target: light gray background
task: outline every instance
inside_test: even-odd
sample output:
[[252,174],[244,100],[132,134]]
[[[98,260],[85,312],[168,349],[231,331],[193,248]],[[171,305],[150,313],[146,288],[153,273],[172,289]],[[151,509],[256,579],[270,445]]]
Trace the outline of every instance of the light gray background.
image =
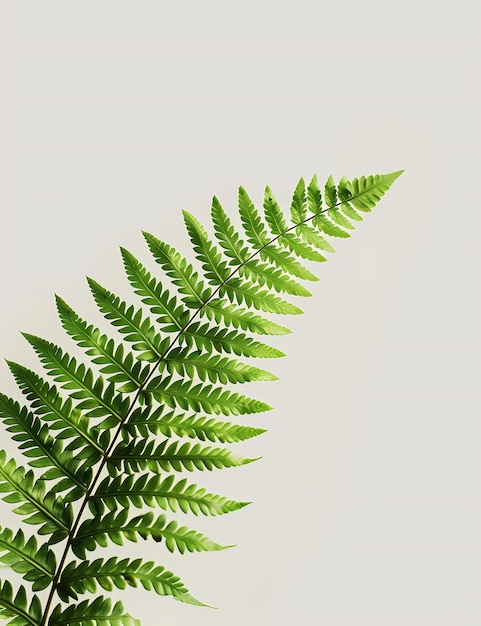
[[[101,323],[84,280],[86,274],[128,297],[118,249],[120,243],[150,264],[139,230],[148,230],[189,254],[181,207],[208,224],[211,195],[216,194],[231,215],[236,212],[236,186],[243,184],[259,206],[267,182],[286,209],[298,177],[356,176],[406,169],[379,207],[321,268],[303,317],[287,320],[294,333],[275,342],[288,353],[287,358],[262,364],[279,376],[280,382],[249,387],[249,393],[275,405],[275,410],[245,421],[267,426],[269,433],[236,449],[246,455],[263,455],[263,460],[246,468],[196,476],[199,482],[228,496],[255,501],[250,507],[226,517],[185,521],[221,542],[238,544],[229,551],[175,557],[159,545],[129,544],[125,553],[152,558],[179,573],[195,596],[220,608],[216,611],[192,607],[140,591],[124,593],[125,604],[145,625],[274,626],[473,626],[481,623],[480,446],[479,397],[480,354],[479,239],[479,16],[475,2],[438,3],[430,2],[204,2],[2,2],[0,10],[0,82],[1,275],[0,342],[2,355],[33,367],[37,361],[18,331],[25,330],[72,347],[56,320],[53,292],[59,293],[83,316]],[[1,390],[20,397],[3,362],[0,372]]]

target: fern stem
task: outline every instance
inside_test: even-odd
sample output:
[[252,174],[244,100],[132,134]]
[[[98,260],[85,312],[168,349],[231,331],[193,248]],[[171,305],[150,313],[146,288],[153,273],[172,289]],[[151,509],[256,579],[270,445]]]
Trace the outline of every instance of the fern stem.
[[[160,363],[164,360],[182,335],[200,314],[203,308],[211,301],[230,279],[234,277],[246,264],[258,255],[265,248],[271,245],[286,234],[294,230],[299,226],[305,224],[320,215],[340,206],[343,202],[339,202],[318,212],[278,234],[251,254],[248,258],[235,267],[227,277],[216,287],[212,293],[196,310],[174,337],[164,352],[158,359],[143,383],[137,391],[125,415],[117,426],[116,430],[110,444],[104,453],[94,476],[81,504],[75,520],[66,539],[66,543],[55,574],[53,579],[40,626],[46,626],[53,599],[71,546],[74,540],[84,512],[104,468],[120,435],[122,429],[133,410],[141,394],[153,376]],[[352,197],[354,198],[363,195],[362,193]]]

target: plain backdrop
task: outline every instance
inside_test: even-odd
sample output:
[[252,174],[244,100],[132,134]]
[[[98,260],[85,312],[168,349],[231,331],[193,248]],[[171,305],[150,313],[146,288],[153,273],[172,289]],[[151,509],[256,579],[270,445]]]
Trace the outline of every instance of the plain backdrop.
[[[154,560],[178,573],[195,596],[218,609],[192,607],[140,590],[117,591],[129,611],[147,626],[162,624],[209,626],[473,626],[481,624],[480,441],[479,147],[480,143],[479,8],[475,2],[272,2],[52,1],[3,1],[0,6],[0,273],[1,281],[0,342],[2,356],[41,370],[19,330],[43,336],[77,353],[55,317],[54,293],[58,293],[82,316],[102,326],[84,277],[88,275],[133,301],[117,247],[122,244],[155,270],[140,232],[146,229],[193,258],[180,210],[186,208],[208,227],[211,198],[215,193],[231,217],[236,215],[236,189],[242,184],[259,207],[267,183],[286,210],[299,177],[358,176],[406,169],[380,204],[317,270],[320,281],[309,286],[314,296],[299,303],[305,315],[283,321],[294,333],[272,340],[288,356],[262,364],[281,380],[244,387],[241,391],[270,403],[274,410],[244,420],[268,428],[268,434],[235,447],[238,453],[263,459],[246,467],[187,477],[219,493],[254,503],[239,512],[216,518],[185,517],[185,523],[234,548],[218,553],[171,555],[161,543],[129,544],[122,553]],[[1,390],[21,399],[4,360],[0,365]],[[2,502],[1,524],[20,522]],[[2,429],[1,447],[13,448]]]

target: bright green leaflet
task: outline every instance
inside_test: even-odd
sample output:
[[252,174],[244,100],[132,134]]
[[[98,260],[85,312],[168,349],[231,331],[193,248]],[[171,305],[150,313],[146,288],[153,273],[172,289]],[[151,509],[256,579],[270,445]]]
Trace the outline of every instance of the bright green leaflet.
[[[138,625],[121,604],[100,596],[79,600],[81,594],[136,585],[182,602],[206,606],[192,596],[180,578],[159,564],[138,559],[90,558],[92,552],[112,543],[143,539],[163,543],[169,551],[215,551],[227,548],[173,519],[172,514],[223,515],[249,505],[209,492],[179,473],[237,467],[256,460],[241,456],[224,445],[244,441],[266,431],[220,418],[267,411],[271,406],[229,389],[225,385],[277,379],[267,371],[243,362],[240,357],[283,357],[283,352],[251,335],[272,336],[291,332],[265,315],[303,313],[289,298],[312,295],[299,280],[319,280],[304,263],[326,261],[325,254],[334,251],[329,239],[350,236],[354,223],[371,210],[402,172],[339,181],[338,186],[330,176],[322,190],[315,176],[307,186],[302,178],[295,189],[288,218],[267,186],[261,214],[241,186],[239,193],[239,212],[243,232],[237,231],[216,197],[212,204],[212,235],[189,212],[183,215],[198,265],[194,266],[172,247],[149,233],[144,233],[149,249],[164,273],[159,278],[125,249],[121,249],[127,277],[139,301],[129,304],[89,277],[88,282],[98,308],[114,328],[110,337],[75,312],[63,299],[57,296],[58,313],[65,332],[90,356],[91,366],[69,355],[66,350],[42,338],[24,333],[46,370],[45,378],[12,361],[7,362],[28,405],[0,394],[0,418],[29,467],[24,467],[0,449],[0,491],[26,524],[38,528],[13,531],[0,526],[0,562],[25,578],[26,584],[14,589],[10,581],[0,581],[0,616],[14,626],[54,626],[78,624]],[[45,589],[45,601],[35,593]]]

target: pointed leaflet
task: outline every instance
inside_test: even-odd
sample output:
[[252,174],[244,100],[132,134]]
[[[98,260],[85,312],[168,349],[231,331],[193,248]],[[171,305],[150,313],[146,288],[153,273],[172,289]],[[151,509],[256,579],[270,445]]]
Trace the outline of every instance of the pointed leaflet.
[[42,607],[38,597],[34,595],[29,605],[25,588],[21,585],[15,596],[12,586],[8,581],[0,582],[0,618],[6,619],[13,618],[7,626],[40,626],[42,617]]
[[327,180],[325,184],[324,191],[324,199],[326,204],[328,208],[334,207],[337,203],[337,191],[335,183],[332,174]]
[[62,504],[52,492],[46,494],[45,482],[41,480],[36,480],[32,471],[25,472],[22,466],[17,467],[13,458],[7,461],[5,451],[0,450],[0,492],[8,494],[1,499],[12,504],[23,503],[13,511],[27,517],[24,521],[30,524],[42,524],[39,534],[51,534],[50,543],[55,543],[66,537],[70,529],[73,517],[71,505]]
[[384,194],[390,187],[395,180],[402,174],[404,169],[388,174],[365,177],[363,175],[360,179],[355,179],[351,182],[350,189],[351,193],[350,202],[357,208],[362,211],[370,211],[377,203]]
[[116,383],[126,383],[119,390],[123,392],[136,390],[141,387],[149,372],[148,366],[144,368],[139,361],[134,362],[134,358],[129,351],[124,357],[124,348],[123,344],[115,345],[113,340],[102,334],[99,329],[89,325],[68,306],[60,297],[56,296],[58,312],[63,326],[66,331],[82,348],[86,349],[86,353],[91,356],[94,363],[101,365],[100,372],[107,374],[108,381]]
[[64,388],[69,390],[70,397],[80,401],[76,408],[84,410],[89,417],[103,417],[107,415],[112,418],[112,423],[120,422],[130,403],[129,398],[116,394],[114,385],[110,382],[104,389],[104,381],[102,377],[95,378],[93,372],[82,363],[78,365],[76,359],[63,352],[61,348],[46,340],[23,332],[24,336],[32,346],[50,375]]
[[161,405],[152,411],[151,407],[139,407],[132,412],[123,428],[133,437],[140,436],[146,438],[149,433],[162,434],[168,437],[174,434],[180,437],[187,437],[194,438],[204,441],[208,440],[214,442],[229,443],[243,441],[264,433],[265,429],[219,421],[214,418],[198,416],[186,416],[182,414],[177,414],[173,411],[163,416],[165,405]]
[[298,183],[293,194],[290,210],[291,220],[293,224],[299,224],[304,221],[307,217],[307,206],[306,189],[305,182],[303,178],[301,178]]
[[176,521],[168,522],[166,516],[162,514],[155,518],[151,512],[129,519],[128,510],[124,509],[117,513],[113,511],[100,518],[89,519],[84,521],[79,528],[72,542],[72,550],[78,558],[85,559],[87,550],[91,551],[95,549],[97,544],[106,547],[108,538],[118,545],[123,545],[124,539],[135,542],[140,538],[144,539],[151,538],[157,542],[163,542],[171,553],[177,549],[182,555],[186,549],[190,552],[199,551],[216,551],[225,549],[231,546],[223,546],[209,539],[200,533],[189,529],[184,526],[179,527]]
[[276,376],[264,370],[228,358],[183,348],[175,348],[169,352],[159,366],[159,371],[165,368],[171,374],[177,373],[183,376],[185,375],[192,379],[196,373],[203,383],[208,378],[211,382],[232,383],[243,383],[249,381],[268,381],[277,380]]
[[132,504],[137,508],[141,508],[145,505],[152,507],[158,506],[165,510],[169,509],[175,513],[180,509],[183,513],[191,512],[195,515],[201,513],[205,515],[222,515],[244,507],[249,503],[231,500],[219,495],[208,493],[206,489],[188,483],[185,478],[175,483],[175,478],[172,474],[163,479],[160,475],[151,476],[144,474],[137,479],[133,476],[119,476],[115,478],[105,478],[90,497],[89,504],[93,513],[102,514],[106,505],[112,511],[120,507],[127,508]]
[[47,420],[51,429],[60,431],[55,436],[60,439],[72,439],[66,450],[75,450],[78,458],[86,459],[92,464],[98,460],[108,445],[108,432],[99,435],[97,428],[90,426],[89,422],[78,408],[72,408],[72,402],[69,397],[64,403],[55,386],[51,386],[33,372],[22,366],[10,361],[6,361],[14,376],[17,383],[30,402],[35,414],[41,416],[43,420]]
[[121,253],[128,279],[137,295],[141,297],[142,301],[149,306],[152,313],[157,316],[156,321],[161,325],[163,332],[176,333],[181,331],[189,319],[190,313],[183,305],[179,305],[176,297],[171,295],[161,282],[152,277],[145,267],[127,250],[121,246]]
[[56,567],[56,560],[55,555],[47,544],[43,544],[39,550],[36,538],[33,536],[26,541],[22,530],[19,530],[15,536],[9,528],[0,528],[0,561],[8,565],[16,572],[22,574],[24,579],[33,582],[33,591],[41,590],[49,585],[54,576]]
[[[325,210],[322,207],[322,193],[319,187],[317,176],[314,176],[308,186],[307,195],[308,208],[315,216],[312,220],[312,224],[320,231],[329,236],[340,237],[349,237],[349,234],[330,220],[326,213],[331,214],[330,203],[334,198],[332,189],[333,181],[331,176],[325,186],[326,201],[328,205]],[[302,225],[302,233],[309,233],[311,228],[306,225]],[[323,237],[319,241],[322,246]],[[315,245],[313,239],[312,243]]]
[[156,377],[149,382],[145,389],[146,394],[151,394],[158,402],[162,402],[173,408],[178,406],[184,409],[191,409],[195,411],[203,411],[217,414],[221,413],[226,415],[254,413],[266,411],[272,408],[265,403],[218,387],[213,389],[212,385],[200,384],[195,385],[189,380],[174,380],[170,376],[166,378]]
[[81,466],[80,459],[74,458],[63,449],[60,440],[52,437],[49,432],[48,424],[41,422],[39,418],[7,396],[0,394],[0,417],[5,423],[7,431],[13,433],[12,439],[20,443],[19,449],[30,459],[29,463],[32,467],[49,468],[40,477],[45,480],[56,479],[62,479],[60,483],[56,483],[56,491],[71,489],[68,495],[69,500],[78,499],[85,492],[90,481],[91,470]]
[[95,626],[141,626],[139,620],[133,618],[125,612],[124,608],[121,602],[117,602],[113,607],[111,601],[102,597],[98,597],[93,600],[86,600],[77,605],[70,605],[65,609],[60,605],[56,606],[48,622],[48,626]]
[[169,342],[168,338],[163,341],[148,318],[144,319],[142,310],[135,309],[133,305],[129,306],[117,296],[104,288],[92,279],[88,278],[88,282],[93,295],[99,309],[108,320],[117,328],[119,332],[125,335],[125,340],[133,343],[133,349],[141,352],[137,359],[154,362],[161,358]]
[[229,467],[235,467],[250,463],[257,459],[242,457],[224,448],[214,448],[210,446],[204,447],[199,444],[184,443],[175,441],[169,444],[169,440],[165,440],[156,446],[156,442],[152,440],[148,441],[141,441],[127,443],[119,443],[108,459],[109,470],[114,473],[120,465],[127,471],[132,472],[149,469],[153,472],[166,471],[181,471],[185,469],[189,471]]
[[112,591],[116,587],[122,590],[128,586],[137,587],[139,584],[147,590],[154,590],[158,595],[170,596],[179,601],[200,606],[207,606],[191,596],[182,581],[175,575],[162,566],[156,565],[151,561],[144,562],[140,559],[133,560],[125,559],[119,560],[115,557],[107,560],[97,558],[94,562],[85,561],[80,564],[74,561],[68,564],[63,573],[60,581],[59,592],[60,598],[66,602],[71,598],[77,599],[77,594],[89,592],[94,593],[98,585],[108,591]]
[[243,356],[263,358],[277,358],[286,355],[278,349],[255,340],[241,332],[222,328],[212,328],[207,324],[202,325],[196,321],[187,327],[180,338],[180,344],[190,346],[195,345],[198,350],[202,350],[232,353]]

